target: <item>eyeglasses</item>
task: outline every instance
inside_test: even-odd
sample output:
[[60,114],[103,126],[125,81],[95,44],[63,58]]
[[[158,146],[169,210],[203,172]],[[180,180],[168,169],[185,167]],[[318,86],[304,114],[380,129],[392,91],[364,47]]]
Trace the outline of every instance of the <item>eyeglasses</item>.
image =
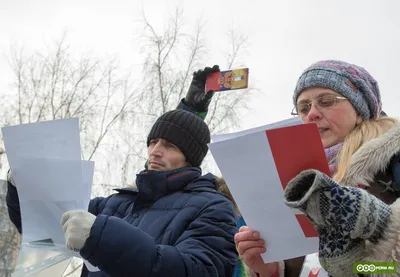
[[295,116],[299,116],[303,117],[307,116],[311,109],[313,102],[314,106],[318,109],[327,109],[331,108],[335,106],[339,100],[348,100],[347,98],[339,96],[331,95],[325,95],[315,99],[314,101],[307,103],[302,103],[294,107],[291,113],[291,115]]

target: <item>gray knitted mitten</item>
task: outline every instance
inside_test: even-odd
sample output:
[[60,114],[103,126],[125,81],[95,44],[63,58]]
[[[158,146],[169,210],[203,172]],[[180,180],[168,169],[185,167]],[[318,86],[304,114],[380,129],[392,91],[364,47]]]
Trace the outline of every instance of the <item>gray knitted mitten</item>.
[[319,233],[319,259],[321,264],[328,273],[335,277],[351,276],[353,271],[353,263],[362,260],[365,247],[365,239],[375,243],[382,237],[383,232],[387,226],[391,212],[390,207],[363,189],[341,186],[326,175],[316,170],[308,170],[303,172],[290,181],[285,191],[284,198],[285,204],[290,207],[299,209],[309,218]]

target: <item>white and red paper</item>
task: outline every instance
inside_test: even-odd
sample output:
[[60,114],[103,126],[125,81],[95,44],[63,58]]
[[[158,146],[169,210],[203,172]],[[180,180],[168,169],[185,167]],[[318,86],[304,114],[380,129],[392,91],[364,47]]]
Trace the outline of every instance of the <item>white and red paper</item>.
[[267,244],[267,252],[262,255],[264,262],[270,262],[293,258],[317,252],[318,248],[318,234],[306,216],[299,211],[291,209],[284,204],[283,199],[284,190],[289,181],[305,169],[316,169],[329,175],[329,169],[318,130],[316,124],[301,124],[300,119],[291,119],[234,134],[216,136],[212,136],[212,141],[209,145],[212,154],[248,226],[253,229],[258,230]]

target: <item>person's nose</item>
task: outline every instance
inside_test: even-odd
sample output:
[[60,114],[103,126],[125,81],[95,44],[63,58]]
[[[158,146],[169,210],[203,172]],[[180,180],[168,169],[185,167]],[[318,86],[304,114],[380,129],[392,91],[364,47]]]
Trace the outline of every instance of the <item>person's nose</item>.
[[163,155],[165,148],[164,150],[164,146],[163,146],[161,141],[158,141],[151,150],[150,156],[151,155],[156,157],[160,157]]
[[319,109],[314,105],[316,104],[311,104],[310,110],[309,112],[305,118],[304,122],[308,123],[309,122],[313,122],[317,121],[322,118],[322,114]]

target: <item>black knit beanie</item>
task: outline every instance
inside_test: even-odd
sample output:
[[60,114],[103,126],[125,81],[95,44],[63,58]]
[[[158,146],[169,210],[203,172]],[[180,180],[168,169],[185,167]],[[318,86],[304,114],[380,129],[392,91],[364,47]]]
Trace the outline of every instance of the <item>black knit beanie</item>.
[[147,138],[147,146],[149,146],[151,140],[159,138],[164,139],[178,147],[182,152],[191,166],[199,167],[207,153],[208,149],[208,144],[210,141],[210,132],[206,123],[193,113],[183,110],[175,110],[169,111],[159,117],[153,126]]

